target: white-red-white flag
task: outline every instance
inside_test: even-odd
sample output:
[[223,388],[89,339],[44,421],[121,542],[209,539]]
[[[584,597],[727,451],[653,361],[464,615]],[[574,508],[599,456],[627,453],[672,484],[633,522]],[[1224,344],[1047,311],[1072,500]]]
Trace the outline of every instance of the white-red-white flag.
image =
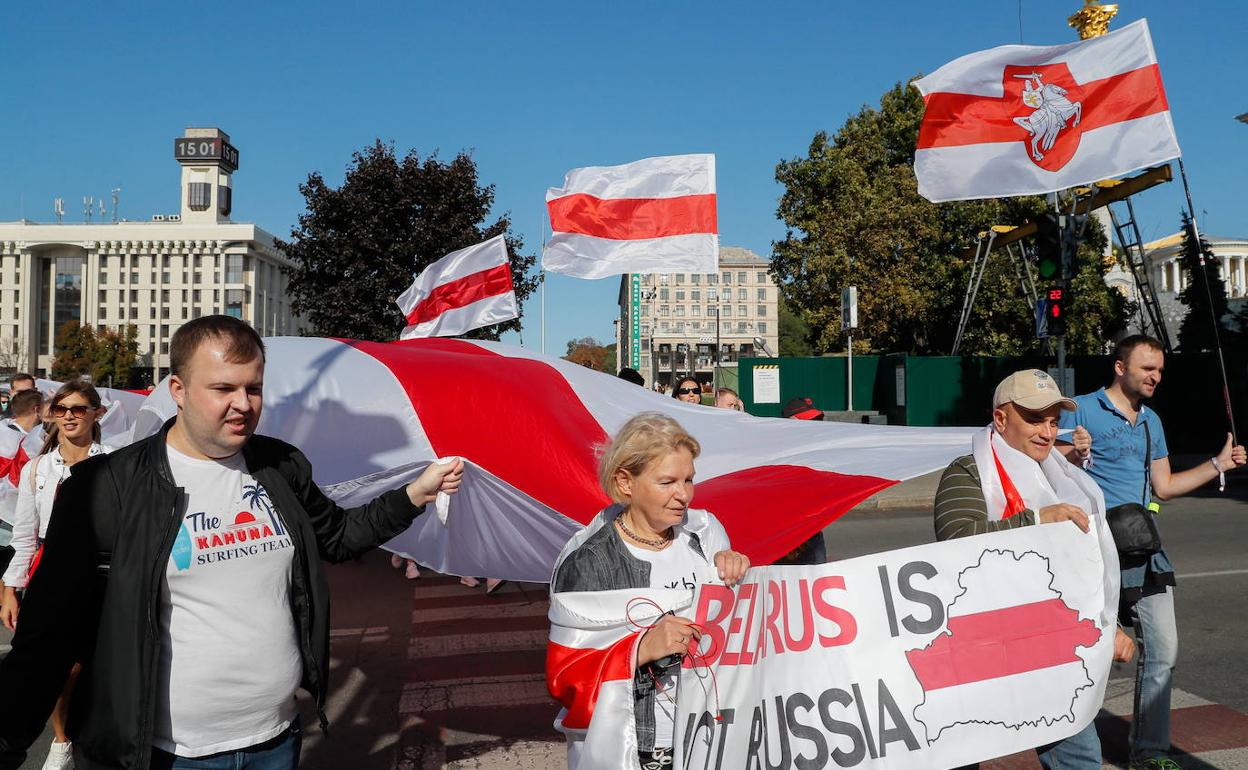
[[499,235],[479,244],[450,253],[430,265],[417,276],[413,283],[396,301],[408,322],[399,339],[460,335],[474,329],[518,318],[519,314],[504,235]]
[[914,163],[920,194],[932,202],[1046,193],[1113,177],[1181,156],[1146,20],[1140,20],[1107,35],[1065,45],[1047,47],[1010,45],[966,55],[914,82],[926,102]]
[[0,520],[13,524],[16,503],[18,482],[22,468],[29,460],[30,452],[24,444],[25,434],[4,424],[0,424]]
[[[783,556],[865,498],[902,480],[937,470],[969,450],[973,429],[858,425],[754,417],[731,410],[690,405],[559,358],[500,343],[460,339],[428,338],[385,343],[300,337],[267,338],[264,403],[259,432],[299,444],[316,469],[316,480],[339,505],[354,506],[417,477],[434,458],[457,456],[468,462],[464,484],[452,499],[446,524],[436,516],[422,516],[386,547],[444,573],[533,581],[548,581],[557,555],[569,539],[611,503],[598,482],[599,451],[628,419],[643,411],[656,410],[676,418],[705,447],[697,462],[696,507],[714,513],[736,547],[760,565]],[[153,434],[178,410],[163,383],[147,400],[135,421],[135,438]],[[471,408],[465,408],[465,383],[471,383]]]
[[543,249],[543,269],[582,278],[596,278],[629,273],[718,272],[718,245],[714,154],[693,154],[649,158],[618,166],[578,168],[567,173],[563,188],[549,188],[546,201],[553,235]]

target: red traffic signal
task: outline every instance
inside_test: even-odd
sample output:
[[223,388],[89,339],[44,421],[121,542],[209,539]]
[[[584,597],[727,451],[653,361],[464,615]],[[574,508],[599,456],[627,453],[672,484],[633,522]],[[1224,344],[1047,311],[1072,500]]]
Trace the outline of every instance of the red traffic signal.
[[1065,310],[1064,305],[1066,300],[1065,287],[1052,287],[1046,293],[1046,306],[1045,315],[1047,323],[1047,336],[1056,337],[1065,335]]

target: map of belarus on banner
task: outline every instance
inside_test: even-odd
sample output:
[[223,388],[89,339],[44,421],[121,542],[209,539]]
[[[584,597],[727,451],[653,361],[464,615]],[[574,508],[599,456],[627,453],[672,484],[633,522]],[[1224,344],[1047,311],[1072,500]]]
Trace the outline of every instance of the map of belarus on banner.
[[920,194],[932,202],[1045,193],[1122,175],[1181,155],[1146,20],[1140,20],[1110,34],[1074,43],[1051,47],[1008,45],[963,56],[912,84],[924,95],[925,111],[919,134],[914,164]]
[[1106,596],[1100,538],[1109,536],[1103,527],[1086,534],[1067,523],[1022,528],[884,553],[821,566],[753,568],[739,589],[703,584],[690,612],[705,631],[699,655],[686,660],[677,692],[677,767],[735,770],[758,767],[936,768],[961,766],[1029,749],[1071,736],[1092,721],[1102,702],[1112,657],[1116,596]]
[[696,154],[648,158],[624,165],[573,169],[566,176],[563,188],[551,188],[546,194],[552,234],[543,251],[543,270],[592,279],[627,273],[718,272],[717,204],[714,154]]

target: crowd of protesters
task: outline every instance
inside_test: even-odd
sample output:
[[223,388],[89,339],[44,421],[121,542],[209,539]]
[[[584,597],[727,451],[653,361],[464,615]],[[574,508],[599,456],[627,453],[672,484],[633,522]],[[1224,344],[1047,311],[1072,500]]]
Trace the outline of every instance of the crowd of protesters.
[[[172,339],[170,391],[178,411],[157,434],[114,452],[100,442],[99,423],[105,412],[95,388],[80,379],[65,384],[46,402],[28,375],[13,377],[1,431],[44,432],[39,451],[22,467],[12,510],[0,507],[1,567],[0,622],[15,632],[11,651],[0,664],[0,689],[22,697],[0,699],[0,770],[15,770],[50,718],[54,739],[44,768],[212,768],[224,766],[285,770],[297,767],[302,735],[293,697],[299,687],[312,694],[323,727],[328,670],[328,596],[321,562],[347,560],[405,530],[438,494],[458,491],[463,463],[430,464],[417,480],[349,511],[328,500],[312,480],[312,468],[297,447],[254,433],[262,410],[264,343],[251,327],[228,316],[210,316],[183,324]],[[1087,532],[1094,523],[1133,517],[1156,533],[1155,502],[1185,494],[1248,462],[1231,437],[1207,462],[1181,472],[1171,469],[1162,421],[1145,403],[1163,378],[1162,344],[1138,334],[1117,345],[1112,384],[1094,393],[1069,398],[1040,370],[1017,371],[998,385],[992,401],[992,422],[942,474],[933,511],[937,540],[1065,521]],[[599,513],[588,535],[560,561],[551,584],[552,594],[697,585],[707,578],[733,585],[747,573],[750,560],[734,549],[713,513],[692,508],[699,442],[672,417],[649,411],[626,422],[600,457],[600,484],[613,503]],[[1132,768],[1170,770],[1169,698],[1178,645],[1174,601],[1175,570],[1158,538],[1151,549],[1115,542],[1122,587],[1113,656],[1120,661],[1137,660],[1135,708],[1129,739]],[[668,612],[640,635],[633,710],[641,769],[656,770],[672,765],[678,663],[699,643],[700,630],[687,619]],[[1100,768],[1101,746],[1093,725],[1064,740],[1035,749],[1045,768]],[[191,539],[234,524],[245,515],[267,547],[192,559]],[[828,559],[822,532],[817,532],[778,564],[822,564]],[[808,397],[794,397],[781,408],[785,419],[821,422],[825,413]],[[703,404],[704,386],[693,378],[678,378],[670,396],[690,404]],[[742,398],[723,386],[713,393],[713,407],[744,412]],[[420,574],[415,563],[394,557],[410,578]],[[641,375],[625,369],[620,377],[645,388]],[[1016,494],[1002,497],[1006,481]],[[244,662],[231,652],[248,649]]]

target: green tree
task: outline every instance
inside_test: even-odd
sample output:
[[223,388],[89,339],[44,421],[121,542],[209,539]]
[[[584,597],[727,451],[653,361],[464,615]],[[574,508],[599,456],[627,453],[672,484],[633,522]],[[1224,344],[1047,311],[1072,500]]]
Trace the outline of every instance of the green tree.
[[129,384],[131,372],[138,355],[137,326],[127,325],[118,329],[107,327],[99,329],[73,321],[67,321],[59,330],[54,344],[55,354],[50,373],[52,379],[63,381],[86,375],[93,383],[101,386],[124,387]]
[[810,341],[811,331],[809,325],[797,314],[790,309],[787,302],[781,297],[778,304],[778,343],[780,356],[808,356],[813,355],[814,349]]
[[54,342],[54,356],[49,376],[55,380],[64,381],[85,375],[89,375],[96,358],[96,348],[95,331],[93,327],[72,320],[66,322],[60,327]]
[[[449,162],[443,162],[434,154],[422,160],[414,150],[398,158],[392,145],[379,141],[354,154],[341,187],[330,187],[319,172],[312,172],[300,187],[307,206],[289,240],[276,242],[294,264],[288,271],[293,311],[311,324],[311,334],[375,340],[395,340],[405,322],[393,300],[411,284],[413,276],[443,255],[505,233],[517,299],[521,303],[537,286],[537,278],[528,274],[536,259],[522,254],[523,240],[512,234],[507,213],[490,221],[495,187],[480,184],[475,163],[467,153],[461,153]],[[520,330],[520,318],[469,332],[468,338],[496,339],[503,331]]]
[[138,328],[131,323],[116,329],[107,327],[95,333],[96,350],[91,371],[93,380],[96,384],[119,388],[126,387],[130,381],[132,369],[138,357]]
[[595,370],[615,374],[617,371],[615,363],[616,353],[614,345],[603,345],[590,336],[568,341],[564,359]]
[[[978,234],[997,224],[1018,224],[1043,210],[1046,201],[1036,196],[932,204],[919,196],[912,163],[924,103],[916,90],[900,82],[882,96],[879,107],[865,106],[832,136],[822,131],[814,136],[806,156],[778,163],[776,178],[785,188],[777,212],[788,228],[785,239],[773,245],[772,271],[790,308],[809,325],[816,350],[844,350],[845,338],[840,327],[840,289],[848,284],[859,286],[859,329],[855,336],[855,350],[947,354],[952,347],[972,260],[966,257]],[[1017,275],[1007,255],[999,251],[991,255],[962,344],[966,354],[1014,354],[1035,350],[1033,312],[1023,299]],[[1074,283],[1078,290],[1068,324],[1070,352],[1099,352],[1123,325],[1126,301],[1103,284],[1104,264],[1096,257],[1104,246],[1104,233],[1090,222],[1080,271]]]
[[[1190,217],[1185,212],[1182,217],[1183,240],[1180,258],[1187,277],[1187,286],[1179,293],[1179,299],[1189,310],[1181,323],[1178,334],[1179,350],[1183,352],[1204,352],[1215,350],[1218,340],[1227,341],[1230,335],[1226,318],[1228,311],[1228,299],[1225,285],[1219,269],[1219,263],[1206,240],[1200,238],[1198,243]],[[1215,325],[1213,319],[1217,319],[1217,339],[1215,339]]]

